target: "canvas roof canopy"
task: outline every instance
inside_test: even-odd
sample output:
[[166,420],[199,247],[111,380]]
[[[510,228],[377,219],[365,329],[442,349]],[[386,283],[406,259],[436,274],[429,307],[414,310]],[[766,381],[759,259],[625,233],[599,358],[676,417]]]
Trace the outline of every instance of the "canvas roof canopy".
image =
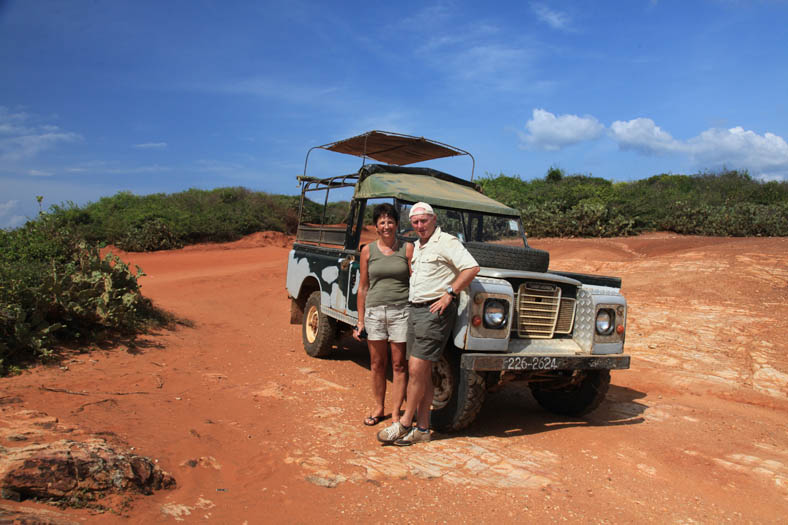
[[402,166],[424,161],[461,155],[470,155],[469,153],[449,145],[424,138],[382,131],[375,130],[357,136],[317,147],[319,148],[360,157],[367,157],[384,163]]
[[438,171],[424,168],[400,168],[393,166],[370,165],[362,168],[360,180],[356,187],[354,197],[363,199],[392,197],[411,203],[424,201],[436,206],[461,209],[514,217],[519,217],[520,213],[516,210],[508,207],[481,193],[475,184]]

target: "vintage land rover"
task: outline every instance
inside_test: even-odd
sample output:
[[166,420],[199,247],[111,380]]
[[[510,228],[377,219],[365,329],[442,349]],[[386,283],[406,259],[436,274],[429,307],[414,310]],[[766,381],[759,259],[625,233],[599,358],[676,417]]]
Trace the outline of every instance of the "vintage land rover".
[[[406,219],[411,204],[424,200],[434,206],[441,229],[460,238],[482,268],[472,284],[460,294],[456,326],[441,359],[432,369],[435,389],[431,425],[440,431],[459,430],[469,425],[480,411],[487,391],[513,379],[526,382],[539,405],[553,413],[576,416],[595,410],[607,393],[612,369],[629,369],[630,358],[624,352],[627,307],[619,278],[548,270],[549,253],[529,247],[519,212],[484,195],[478,185],[470,181],[425,167],[405,167],[416,162],[470,154],[457,148],[424,138],[374,130],[362,135],[309,149],[303,175],[298,177],[302,189],[296,240],[289,255],[286,286],[291,302],[291,324],[302,324],[303,345],[309,356],[326,357],[335,349],[338,336],[349,331],[357,323],[358,257],[364,244],[375,240],[370,208],[380,202],[392,203]],[[355,173],[324,178],[306,176],[309,154],[317,148],[362,157],[362,167]],[[404,218],[399,224],[401,239],[417,239]],[[366,164],[368,158],[386,164]]]

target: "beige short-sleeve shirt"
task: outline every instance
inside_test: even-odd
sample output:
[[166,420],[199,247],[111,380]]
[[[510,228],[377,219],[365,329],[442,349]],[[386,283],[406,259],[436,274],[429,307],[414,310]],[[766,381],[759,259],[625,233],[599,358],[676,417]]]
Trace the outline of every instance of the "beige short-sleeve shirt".
[[437,226],[435,232],[423,246],[420,239],[415,242],[412,260],[412,272],[410,279],[409,301],[417,303],[432,301],[436,300],[446,293],[446,289],[461,271],[478,266],[477,262],[459,240],[454,236],[443,232]]

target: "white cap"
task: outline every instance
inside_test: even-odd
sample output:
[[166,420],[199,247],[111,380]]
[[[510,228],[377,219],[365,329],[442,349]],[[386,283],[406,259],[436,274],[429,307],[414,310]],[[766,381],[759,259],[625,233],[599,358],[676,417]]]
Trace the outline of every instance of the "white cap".
[[409,214],[409,218],[411,218],[415,215],[421,215],[425,214],[430,215],[435,215],[434,211],[430,204],[423,202],[418,202],[411,207]]

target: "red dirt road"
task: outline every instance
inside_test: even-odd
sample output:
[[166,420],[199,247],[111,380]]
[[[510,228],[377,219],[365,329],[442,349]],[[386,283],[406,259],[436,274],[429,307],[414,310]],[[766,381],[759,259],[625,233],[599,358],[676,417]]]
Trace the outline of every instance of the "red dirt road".
[[[194,324],[147,336],[136,349],[98,350],[1,380],[4,417],[23,410],[41,411],[89,434],[110,432],[175,476],[178,488],[136,498],[122,516],[77,510],[60,511],[42,504],[2,502],[2,507],[48,509],[73,522],[174,523],[178,522],[255,523],[373,522],[428,523],[580,522],[585,523],[771,523],[788,521],[788,239],[710,238],[657,234],[611,239],[532,240],[532,245],[551,252],[551,269],[622,276],[629,307],[626,351],[633,357],[631,370],[614,372],[607,402],[585,419],[558,417],[541,411],[525,388],[514,383],[489,396],[478,420],[466,433],[434,436],[432,443],[407,448],[381,447],[373,437],[377,429],[361,425],[370,403],[368,360],[365,348],[345,339],[332,359],[310,359],[302,350],[300,327],[289,325],[289,307],[284,285],[289,240],[273,234],[258,234],[235,243],[148,254],[120,254],[144,269],[143,292],[161,307]],[[0,446],[10,445],[0,427]]]

